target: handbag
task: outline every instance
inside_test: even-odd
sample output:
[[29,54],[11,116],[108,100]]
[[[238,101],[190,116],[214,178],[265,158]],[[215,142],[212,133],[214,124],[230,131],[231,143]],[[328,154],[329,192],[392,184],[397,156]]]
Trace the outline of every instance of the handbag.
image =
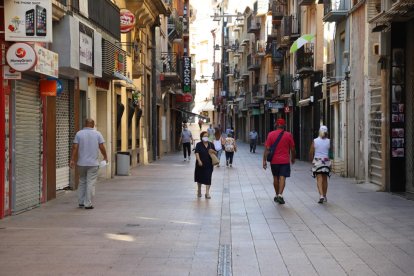
[[212,160],[212,165],[214,166],[219,164],[220,162],[216,154],[212,153],[209,153],[210,156]]
[[284,129],[279,135],[273,145],[270,147],[269,152],[266,158],[267,161],[270,162],[271,162],[275,153],[276,148],[284,133]]

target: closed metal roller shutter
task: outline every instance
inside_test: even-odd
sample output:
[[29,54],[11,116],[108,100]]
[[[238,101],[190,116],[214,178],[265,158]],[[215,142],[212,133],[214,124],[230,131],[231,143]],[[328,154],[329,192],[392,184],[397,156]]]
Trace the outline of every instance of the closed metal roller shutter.
[[13,190],[13,212],[18,212],[35,206],[40,204],[42,188],[42,121],[41,102],[38,89],[38,80],[20,80],[15,82],[15,88],[13,92],[14,104],[14,126],[13,140],[14,152],[13,165],[14,169]]
[[57,96],[56,101],[56,189],[58,190],[63,189],[69,186],[70,181],[69,180],[70,170],[69,166],[70,150],[70,95],[68,87],[68,80],[61,80],[63,85],[63,90],[61,94]]

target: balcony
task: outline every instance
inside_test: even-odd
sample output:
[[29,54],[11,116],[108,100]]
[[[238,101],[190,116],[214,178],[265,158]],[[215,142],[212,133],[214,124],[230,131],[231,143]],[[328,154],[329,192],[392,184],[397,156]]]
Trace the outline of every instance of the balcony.
[[324,14],[323,21],[326,22],[337,22],[337,23],[342,21],[347,18],[348,11],[346,10],[344,1],[338,0],[324,0]]
[[171,52],[162,52],[161,55],[161,61],[162,65],[161,72],[162,75],[161,80],[181,80],[181,63],[179,58],[178,57],[177,53]]
[[314,71],[314,53],[313,44],[307,44],[297,50],[296,54],[297,68],[297,73],[300,74],[304,74],[313,73]]
[[315,0],[299,0],[298,3],[299,6],[310,6],[314,4],[315,2]]
[[181,39],[182,38],[184,29],[183,22],[179,20],[177,15],[176,14],[172,14],[168,19],[168,23],[167,27],[168,37],[170,41],[173,41],[177,39]]
[[182,24],[183,26],[183,36],[185,37],[189,37],[189,22],[188,18],[184,17]]
[[267,31],[266,36],[267,40],[276,40],[279,32],[275,25],[272,25],[267,27]]
[[260,32],[261,25],[260,23],[260,19],[255,17],[256,16],[250,15],[247,19],[247,31],[248,33],[252,33],[259,34]]
[[281,94],[283,95],[287,95],[293,93],[293,83],[294,79],[292,75],[288,74],[282,74],[280,78],[280,86]]
[[265,85],[254,84],[252,90],[252,97],[256,99],[264,99],[265,97]]
[[258,40],[257,42],[256,40],[256,55],[259,57],[264,57],[266,54],[266,42],[262,40]]
[[261,64],[260,59],[256,58],[253,54],[249,54],[248,56],[247,54],[247,67],[249,71],[259,71],[261,67]]
[[213,78],[211,79],[216,80],[220,80],[221,78],[221,64],[219,63],[214,63],[213,66],[214,71],[213,72]]
[[267,77],[267,83],[265,89],[265,97],[268,98],[272,98],[274,93],[276,92],[277,85],[276,76],[273,74],[268,74]]
[[273,22],[280,22],[281,19],[286,15],[287,9],[286,0],[274,0],[269,3],[269,10],[272,14],[272,18]]

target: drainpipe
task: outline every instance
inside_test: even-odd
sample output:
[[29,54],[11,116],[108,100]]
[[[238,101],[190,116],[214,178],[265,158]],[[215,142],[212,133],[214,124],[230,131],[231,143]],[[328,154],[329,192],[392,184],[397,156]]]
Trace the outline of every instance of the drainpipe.
[[157,143],[158,139],[157,124],[158,117],[157,110],[157,79],[156,56],[156,35],[155,33],[157,25],[158,25],[156,21],[151,27],[151,37],[152,43],[151,56],[152,54],[151,61],[152,65],[151,70],[151,91],[152,89],[151,98],[152,118],[151,122],[152,140],[152,145],[153,161],[157,161],[157,153],[158,147]]

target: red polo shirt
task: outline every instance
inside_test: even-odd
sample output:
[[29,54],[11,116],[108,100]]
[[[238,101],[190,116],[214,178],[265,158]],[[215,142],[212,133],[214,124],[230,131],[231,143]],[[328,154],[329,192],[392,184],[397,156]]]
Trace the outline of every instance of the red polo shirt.
[[[290,132],[285,131],[278,144],[276,148],[275,153],[271,162],[271,164],[289,164],[290,162],[290,149],[294,149],[295,146],[293,138]],[[265,143],[266,148],[270,148],[274,143],[282,130],[278,129],[269,133]]]

